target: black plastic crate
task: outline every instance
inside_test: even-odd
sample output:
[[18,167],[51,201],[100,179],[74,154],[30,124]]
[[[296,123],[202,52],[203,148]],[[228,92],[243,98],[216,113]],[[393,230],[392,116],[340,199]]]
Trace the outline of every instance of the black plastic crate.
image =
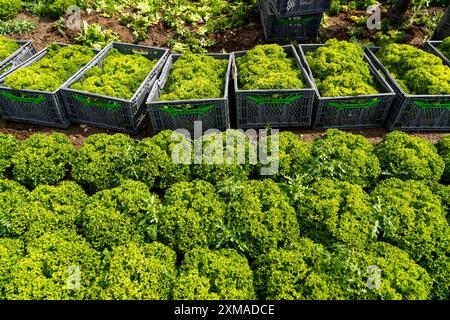
[[406,93],[393,78],[377,57],[376,54],[379,49],[378,47],[367,47],[366,52],[373,63],[384,75],[389,84],[394,90],[396,94],[393,104],[386,120],[386,125],[389,130],[416,131],[446,131],[450,130],[450,94],[444,95],[411,95]]
[[299,46],[301,57],[314,84],[316,91],[316,98],[313,119],[313,129],[340,128],[340,129],[363,128],[369,128],[382,127],[384,123],[395,96],[394,92],[390,86],[383,77],[381,77],[366,54],[365,59],[369,65],[370,71],[378,83],[378,87],[384,92],[375,94],[339,97],[322,97],[315,83],[313,74],[306,59],[306,52],[315,50],[321,46],[320,44],[305,44]]
[[[124,43],[114,42],[104,48],[86,67],[63,86],[61,92],[68,115],[71,122],[91,125],[97,127],[128,133],[136,133],[140,126],[145,115],[145,100],[165,64],[170,50]],[[107,56],[109,51],[114,48],[124,54],[141,54],[151,60],[158,59],[158,61],[131,99],[127,100],[73,89],[70,86],[84,77],[89,70],[95,66],[101,67],[103,61]]]
[[238,72],[236,58],[241,57],[248,51],[235,52],[233,55],[233,77],[235,93],[235,97],[237,124],[237,128],[258,128],[267,126],[276,127],[310,126],[311,122],[312,113],[315,94],[315,90],[313,85],[301,63],[297,53],[292,45],[283,46],[283,47],[288,56],[295,59],[298,67],[304,76],[302,80],[306,87],[301,89],[263,90],[239,90]]
[[304,15],[298,15],[286,17],[277,16],[274,11],[266,0],[260,0],[259,4],[260,8],[261,20],[263,26],[264,36],[267,41],[282,42],[293,40],[306,41],[316,39],[318,36],[323,13]]
[[449,66],[450,66],[450,59],[449,59],[440,51],[438,47],[441,42],[442,44],[442,41],[427,41],[424,46],[425,50],[441,58],[446,65]]
[[[331,5],[331,0],[267,0],[271,5],[277,15],[283,17],[293,16],[297,15],[312,14],[321,13],[329,10]],[[259,1],[265,1],[261,0]]]
[[0,78],[16,68],[21,64],[37,53],[33,46],[31,41],[16,41],[16,43],[20,45],[20,48],[17,50],[7,58],[0,62]]
[[[70,126],[70,122],[64,107],[62,98],[60,97],[61,87],[53,92],[48,92],[37,90],[21,90],[11,89],[2,85],[6,77],[19,69],[30,66],[43,58],[47,55],[47,48],[39,52],[35,55],[16,68],[5,73],[0,80],[0,112],[2,117],[7,120],[37,124],[61,128],[66,128]],[[61,46],[68,46],[65,44],[57,44]],[[96,54],[99,51],[93,50]],[[71,80],[69,78],[67,82]]]
[[212,99],[180,100],[174,101],[159,101],[159,98],[166,82],[173,64],[181,55],[175,53],[169,57],[160,77],[151,91],[147,100],[147,107],[153,130],[157,132],[167,129],[173,130],[182,128],[192,132],[194,129],[194,121],[201,121],[204,130],[213,128],[223,130],[230,128],[229,111],[228,99],[229,81],[231,66],[231,54],[207,54],[217,59],[228,59],[228,65],[225,77],[224,97]]

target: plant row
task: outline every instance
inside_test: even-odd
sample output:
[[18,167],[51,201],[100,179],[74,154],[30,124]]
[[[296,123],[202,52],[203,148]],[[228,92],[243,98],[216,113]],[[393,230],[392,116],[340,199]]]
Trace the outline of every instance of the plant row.
[[[0,298],[9,299],[448,299],[450,278],[449,176],[450,140],[448,135],[434,146],[422,139],[397,132],[390,133],[375,148],[362,136],[331,130],[313,143],[305,143],[292,133],[284,132],[260,141],[260,145],[269,148],[279,140],[279,151],[272,154],[269,161],[279,161],[279,172],[271,176],[257,176],[257,169],[268,163],[237,164],[238,150],[227,150],[237,161],[208,163],[207,159],[224,160],[226,147],[221,136],[239,137],[242,133],[232,130],[225,133],[206,135],[199,141],[209,155],[202,154],[200,164],[178,164],[172,161],[174,153],[194,146],[196,142],[168,131],[137,143],[126,135],[91,135],[78,151],[63,134],[34,135],[22,142],[8,135],[1,135],[0,162],[3,174],[17,181],[2,179],[0,185]],[[254,148],[247,139],[243,146],[249,159]],[[78,183],[61,180],[70,174]],[[34,188],[30,191],[18,182]],[[374,265],[380,273],[374,276]]]
[[[70,177],[92,192],[114,187],[127,178],[142,181],[150,188],[164,190],[174,183],[198,178],[214,184],[232,178],[243,180],[266,177],[261,169],[273,167],[273,173],[267,177],[279,182],[302,176],[307,184],[325,177],[345,181],[370,189],[381,180],[388,178],[410,179],[429,182],[448,184],[450,180],[450,148],[448,136],[439,141],[435,146],[423,139],[398,132],[389,133],[375,148],[364,137],[329,129],[325,136],[312,143],[305,143],[289,132],[263,138],[256,147],[242,131],[234,130],[206,135],[193,141],[178,133],[167,130],[154,136],[137,141],[125,134],[95,134],[88,137],[82,147],[77,150],[65,135],[56,133],[50,135],[34,134],[22,142],[10,135],[0,134],[0,175],[14,180],[30,188],[43,184],[53,184]],[[267,154],[267,159],[257,161],[256,152]],[[280,147],[271,148],[275,137]],[[199,146],[205,153],[198,154]]]

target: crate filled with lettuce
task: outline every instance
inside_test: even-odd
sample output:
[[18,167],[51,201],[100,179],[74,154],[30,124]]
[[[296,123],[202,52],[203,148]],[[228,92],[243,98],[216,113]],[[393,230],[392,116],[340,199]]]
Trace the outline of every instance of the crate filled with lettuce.
[[10,39],[0,35],[0,78],[8,72],[12,70],[28,59],[32,57],[36,52],[33,46],[31,41],[19,41]]
[[285,17],[293,16],[301,14],[303,15],[308,14],[312,14],[321,13],[329,10],[331,5],[332,0],[267,0],[274,9],[276,14],[280,16]]
[[66,128],[71,125],[61,98],[61,87],[89,63],[96,55],[98,51],[77,45],[68,46],[64,44],[52,43],[46,48],[39,52],[15,69],[10,71],[0,79],[0,113],[4,119],[21,122],[31,123],[61,128]]
[[383,126],[395,95],[392,89],[386,81],[376,70],[362,48],[358,44],[332,39],[323,44],[305,44],[299,45],[301,57],[314,84],[316,91],[316,98],[313,119],[313,129],[336,128],[348,129],[355,128],[374,128]]
[[419,131],[446,131],[450,129],[450,67],[444,64],[441,58],[418,48],[404,44],[390,44],[383,47],[369,47],[365,50],[375,65],[383,74],[396,93],[396,97],[388,116],[386,123],[388,130]]
[[233,53],[233,75],[237,124],[237,128],[254,128],[270,126],[275,127],[308,126],[311,124],[311,119],[315,94],[314,87],[301,63],[293,45],[281,46],[274,44],[258,45],[252,50]]
[[166,49],[115,42],[112,42],[101,51],[95,59],[91,61],[83,71],[79,73],[69,82],[65,84],[62,90],[62,95],[69,118],[74,123],[85,124],[127,133],[136,133],[140,127],[146,115],[145,104],[145,99],[166,62],[170,52]]
[[261,21],[265,38],[267,41],[278,42],[287,42],[292,40],[307,41],[316,39],[318,36],[323,15],[323,12],[311,14],[298,14],[286,17],[287,16],[279,16],[276,11],[268,0],[259,0],[259,6]]
[[154,87],[151,91],[147,101],[147,106],[153,130],[157,132],[167,129],[176,129],[181,128],[193,131],[195,121],[201,121],[203,129],[215,128],[222,130],[230,127],[228,98],[231,63],[231,54],[200,54],[186,53],[182,55],[176,54],[171,55]]
[[439,57],[440,57],[447,66],[450,66],[450,37],[448,37],[442,41],[440,40],[426,41],[424,45],[424,49],[428,52],[438,56]]

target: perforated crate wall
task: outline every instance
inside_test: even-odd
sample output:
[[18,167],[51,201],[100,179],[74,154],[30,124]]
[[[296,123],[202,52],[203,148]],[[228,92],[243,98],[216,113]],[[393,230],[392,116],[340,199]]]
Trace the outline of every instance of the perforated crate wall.
[[260,9],[261,21],[263,26],[264,36],[267,41],[280,42],[285,42],[291,40],[295,40],[304,41],[316,39],[318,35],[323,14],[324,13],[320,13],[305,15],[298,15],[286,17],[277,16],[273,10],[265,0],[260,0]]
[[194,129],[194,121],[201,121],[203,130],[214,129],[224,130],[230,128],[228,95],[230,71],[231,69],[231,54],[207,54],[218,59],[227,59],[228,63],[227,70],[224,79],[225,84],[223,97],[214,99],[181,100],[175,101],[158,101],[173,64],[180,56],[178,53],[170,56],[162,72],[160,77],[151,91],[147,100],[147,107],[153,130],[157,132],[167,129],[175,130],[181,128],[186,129],[192,132]]

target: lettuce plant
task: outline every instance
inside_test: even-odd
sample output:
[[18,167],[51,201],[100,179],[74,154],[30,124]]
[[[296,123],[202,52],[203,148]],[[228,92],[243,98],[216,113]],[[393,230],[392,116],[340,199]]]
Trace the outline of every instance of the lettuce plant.
[[276,44],[268,44],[266,45],[258,45],[254,48],[250,50],[243,56],[236,59],[237,66],[239,74],[239,88],[245,90],[270,89],[300,89],[304,87],[301,73],[294,59],[287,57],[287,54],[282,47]]
[[72,76],[90,61],[96,55],[90,49],[79,45],[63,46],[53,43],[48,46],[47,51],[47,55],[38,61],[31,65],[17,70],[7,76],[3,84],[4,86],[19,90],[23,89],[44,91],[48,92],[52,92],[60,88],[62,84],[68,80]]

